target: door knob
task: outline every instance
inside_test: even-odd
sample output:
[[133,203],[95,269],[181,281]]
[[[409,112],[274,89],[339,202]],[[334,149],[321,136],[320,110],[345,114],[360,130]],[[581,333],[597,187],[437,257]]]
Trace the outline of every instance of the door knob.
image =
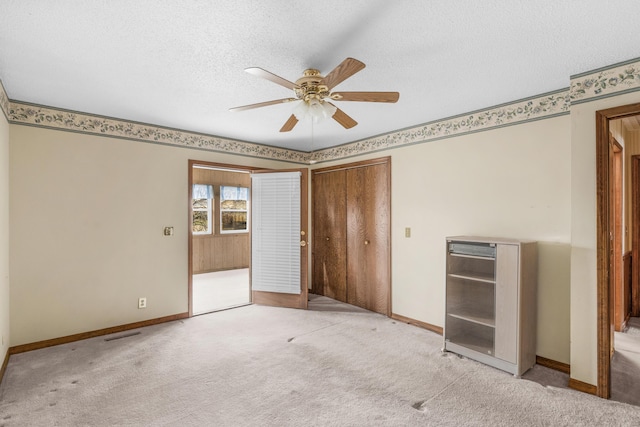
[[326,237],[326,241],[329,241],[331,239],[328,237]]
[[366,245],[368,245],[370,243],[369,240],[365,240],[364,243]]
[[307,242],[303,240],[300,241],[300,246],[303,247],[305,247],[307,244]]

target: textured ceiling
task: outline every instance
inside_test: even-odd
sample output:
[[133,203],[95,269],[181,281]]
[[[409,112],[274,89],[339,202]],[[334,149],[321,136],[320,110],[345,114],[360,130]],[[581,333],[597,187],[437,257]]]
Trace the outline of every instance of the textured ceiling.
[[[503,0],[486,1],[362,0],[287,1],[243,0],[190,1],[128,0],[95,1],[79,0],[1,0],[0,5],[0,77],[11,99],[299,150],[309,151],[359,140],[432,121],[568,87],[571,75],[640,57],[640,1],[572,1],[555,0],[525,1]],[[292,112],[293,104],[282,104],[241,112],[228,112],[231,107],[289,97],[292,91],[242,71],[255,65],[294,82],[306,68],[316,68],[326,74],[347,57],[355,57],[368,66],[336,87],[340,91],[400,91],[400,100],[395,104],[341,102],[336,104],[360,124],[347,131],[332,119],[313,125],[302,121],[289,134],[278,131]]]

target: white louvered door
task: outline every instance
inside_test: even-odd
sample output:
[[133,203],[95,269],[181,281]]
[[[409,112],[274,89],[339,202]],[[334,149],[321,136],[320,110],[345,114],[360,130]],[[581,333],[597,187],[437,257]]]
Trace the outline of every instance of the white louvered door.
[[262,171],[252,174],[251,226],[251,282],[253,303],[298,308],[307,308],[307,254],[308,250],[307,221],[307,169],[302,169],[282,171]]

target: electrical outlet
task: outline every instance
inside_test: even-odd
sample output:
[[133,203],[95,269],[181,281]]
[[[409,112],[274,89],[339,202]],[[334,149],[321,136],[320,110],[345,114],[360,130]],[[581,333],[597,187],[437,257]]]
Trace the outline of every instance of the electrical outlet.
[[406,227],[405,230],[405,236],[406,238],[410,238],[411,236],[411,229],[410,227]]
[[138,307],[139,309],[143,309],[147,307],[147,302],[146,298],[142,297],[144,298],[139,298],[138,303]]

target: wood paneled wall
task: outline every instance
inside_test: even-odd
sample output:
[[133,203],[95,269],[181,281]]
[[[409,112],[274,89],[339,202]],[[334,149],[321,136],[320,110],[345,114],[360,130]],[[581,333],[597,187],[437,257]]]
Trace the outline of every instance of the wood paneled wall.
[[625,244],[624,251],[631,249],[632,245],[631,237],[631,232],[633,224],[632,205],[631,201],[632,187],[634,184],[631,178],[631,157],[640,154],[640,131],[632,131],[626,130],[623,135],[624,140],[625,166],[624,164],[625,172],[625,224],[627,232],[625,235]]
[[248,173],[198,168],[193,168],[193,183],[213,185],[214,191],[214,200],[212,212],[212,221],[213,235],[193,235],[193,246],[192,261],[194,274],[249,267],[250,258],[250,233],[220,234],[220,219],[219,214],[220,186],[231,186],[250,187],[250,177]]

